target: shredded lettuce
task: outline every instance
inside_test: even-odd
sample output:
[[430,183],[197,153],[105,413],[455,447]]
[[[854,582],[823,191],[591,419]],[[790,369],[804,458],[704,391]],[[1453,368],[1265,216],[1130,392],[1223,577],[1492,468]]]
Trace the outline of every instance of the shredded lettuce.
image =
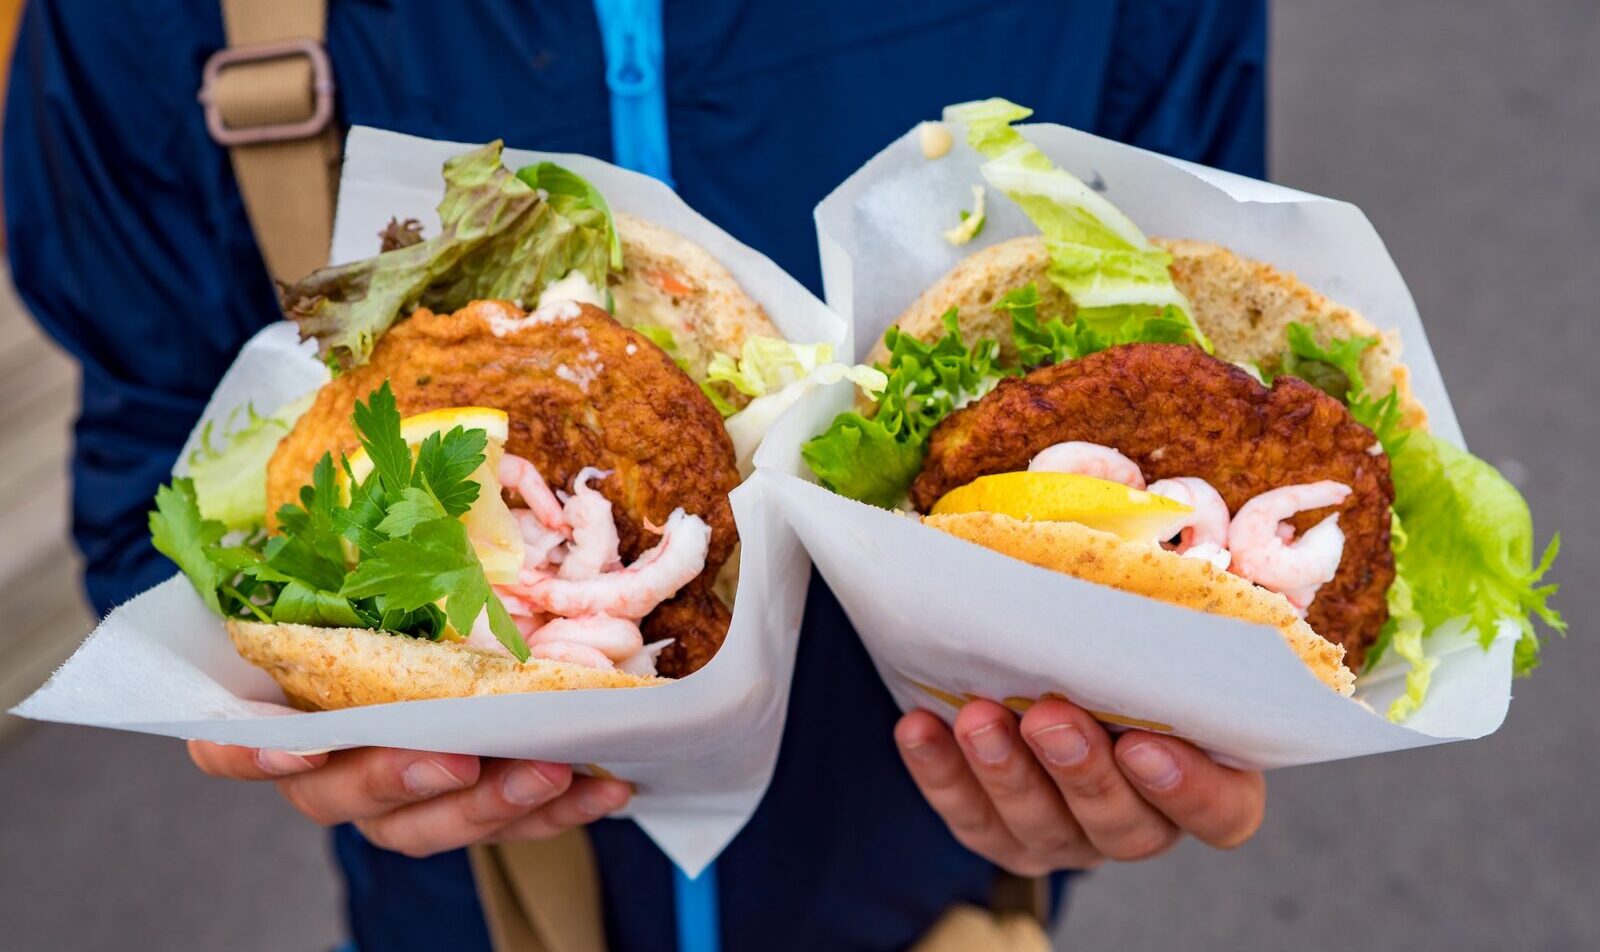
[[403,313],[420,306],[448,313],[478,298],[535,301],[546,286],[576,270],[595,288],[605,288],[607,273],[620,260],[616,232],[603,198],[581,177],[547,163],[531,167],[538,189],[504,168],[501,161],[502,143],[497,141],[449,160],[444,167],[445,193],[438,207],[442,230],[437,236],[360,261],[318,270],[283,290],[283,308],[306,336],[317,338],[321,355],[339,368],[365,363],[378,337]]
[[986,181],[1014,200],[1040,230],[1051,258],[1048,278],[1072,299],[1079,316],[1098,330],[1120,326],[1136,316],[1174,313],[1188,325],[1187,339],[1210,351],[1211,345],[1192,317],[1189,302],[1175,285],[1168,270],[1172,256],[1151,243],[1133,221],[1099,193],[1054,163],[1010,124],[1027,118],[1033,111],[1001,98],[949,106],[944,119],[965,124],[970,145],[989,159],[980,169]]
[[[279,443],[314,400],[314,392],[291,403],[269,416],[261,416],[250,403],[235,410],[224,424],[220,445],[213,445],[215,427],[209,421],[201,431],[200,444],[188,457],[188,476],[192,483],[201,517],[222,523],[228,530],[249,530],[266,524],[266,466]],[[242,425],[238,425],[241,412],[244,417]]]
[[952,245],[959,246],[967,244],[980,235],[986,222],[985,209],[985,191],[983,186],[974,185],[972,189],[974,204],[973,210],[960,212],[960,224],[942,233],[945,240]]

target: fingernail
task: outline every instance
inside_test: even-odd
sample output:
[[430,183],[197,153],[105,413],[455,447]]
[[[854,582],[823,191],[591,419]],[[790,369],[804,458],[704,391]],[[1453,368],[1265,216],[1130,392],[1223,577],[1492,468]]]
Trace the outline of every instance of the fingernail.
[[925,741],[915,740],[903,745],[902,749],[906,755],[920,762],[925,762],[933,759],[937,752],[937,747],[933,744]]
[[1088,754],[1088,743],[1083,733],[1071,724],[1060,724],[1034,732],[1030,737],[1048,763],[1058,766],[1073,766],[1083,761]]
[[542,802],[555,793],[556,789],[555,785],[534,767],[524,764],[515,767],[508,771],[502,783],[503,796],[509,803],[526,806]]
[[997,764],[1006,759],[1012,749],[1012,740],[1009,732],[1000,724],[990,724],[967,735],[967,739],[978,759],[988,764]]
[[430,796],[461,788],[464,784],[463,780],[451,772],[439,761],[430,759],[415,762],[408,766],[402,774],[403,783],[411,793],[421,796]]
[[1138,781],[1153,789],[1164,790],[1175,786],[1182,777],[1175,759],[1157,743],[1144,743],[1132,747],[1121,753],[1121,761]]
[[256,754],[256,762],[263,771],[275,775],[286,775],[300,772],[310,769],[313,765],[306,757],[286,751],[266,749],[259,749]]

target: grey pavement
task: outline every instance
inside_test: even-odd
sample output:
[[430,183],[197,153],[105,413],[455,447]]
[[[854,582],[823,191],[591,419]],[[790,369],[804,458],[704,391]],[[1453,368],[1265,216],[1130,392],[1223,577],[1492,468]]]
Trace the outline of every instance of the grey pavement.
[[[1589,467],[1600,467],[1597,296],[1600,260],[1600,13],[1592,0],[1518,2],[1295,0],[1274,5],[1273,176],[1287,184],[1357,202],[1372,217],[1411,283],[1472,448],[1512,476],[1532,503],[1541,539],[1559,527],[1567,542],[1556,577],[1567,584],[1559,603],[1574,623],[1570,639],[1549,644],[1543,670],[1519,683],[1506,727],[1485,741],[1275,773],[1266,825],[1252,844],[1226,855],[1187,845],[1154,862],[1101,870],[1081,882],[1059,937],[1062,949],[1570,949],[1600,946],[1597,704],[1600,658],[1590,620],[1600,615],[1596,539],[1600,534]],[[337,937],[337,895],[320,832],[296,820],[270,791],[204,781],[173,742],[61,727],[29,727],[0,750],[0,947],[24,949],[320,949]]]

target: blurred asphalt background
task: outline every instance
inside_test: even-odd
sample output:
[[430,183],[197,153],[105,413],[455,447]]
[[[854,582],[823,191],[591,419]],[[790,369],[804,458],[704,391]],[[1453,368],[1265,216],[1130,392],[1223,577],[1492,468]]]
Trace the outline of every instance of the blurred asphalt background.
[[[1567,543],[1556,572],[1573,637],[1547,645],[1546,664],[1518,693],[1505,728],[1485,741],[1274,774],[1266,826],[1252,843],[1232,855],[1186,846],[1153,863],[1104,869],[1080,883],[1060,936],[1060,948],[1395,949],[1600,948],[1600,805],[1600,743],[1594,685],[1600,682],[1596,536],[1600,536],[1590,467],[1600,468],[1596,353],[1600,340],[1600,9],[1593,0],[1497,3],[1282,0],[1274,5],[1272,73],[1272,176],[1288,185],[1357,202],[1372,217],[1411,284],[1472,447],[1518,483],[1533,505],[1540,542],[1559,526]],[[337,891],[319,831],[296,819],[271,790],[205,781],[174,741],[0,720],[0,946],[9,949],[323,949],[338,938]],[[25,542],[63,578],[58,521],[47,531],[17,521],[37,538],[5,532],[6,549]],[[38,452],[10,412],[1,433],[9,459]],[[0,304],[0,344],[23,333],[8,299]],[[0,650],[0,685],[19,676],[20,663]],[[78,609],[59,594],[44,607],[70,618]]]

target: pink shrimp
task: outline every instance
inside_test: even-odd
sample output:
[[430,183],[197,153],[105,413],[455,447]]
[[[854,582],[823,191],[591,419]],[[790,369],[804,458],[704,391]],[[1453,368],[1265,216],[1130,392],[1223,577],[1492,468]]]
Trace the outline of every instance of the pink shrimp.
[[1262,493],[1242,505],[1229,526],[1228,541],[1232,554],[1231,571],[1284,596],[1303,617],[1320,587],[1335,576],[1342,557],[1344,535],[1338,524],[1338,513],[1330,515],[1292,542],[1285,538],[1283,521],[1296,513],[1339,504],[1352,492],[1348,485],[1326,480],[1283,487]]
[[703,520],[678,509],[669,516],[660,541],[627,567],[584,580],[548,579],[537,583],[530,592],[529,602],[537,609],[567,617],[602,614],[633,620],[641,619],[701,572],[705,565],[711,534],[710,526]]
[[631,620],[603,615],[593,615],[575,618],[553,618],[534,634],[531,644],[540,644],[553,641],[584,645],[602,653],[613,662],[625,661],[641,649],[644,643],[637,623]]
[[1091,442],[1069,441],[1052,445],[1037,453],[1029,463],[1028,470],[1034,472],[1051,472],[1075,474],[1105,479],[1143,490],[1147,484],[1137,464],[1115,449]]
[[572,642],[560,641],[546,641],[530,646],[530,657],[539,659],[570,663],[596,669],[609,670],[616,668],[613,662],[601,652],[589,646]]
[[571,528],[572,544],[568,547],[559,569],[559,577],[568,580],[582,580],[594,578],[604,572],[620,567],[619,540],[610,501],[587,484],[590,479],[607,477],[609,472],[586,466],[575,476],[573,494],[565,501],[564,516]]
[[566,533],[570,530],[564,515],[561,504],[533,463],[521,457],[508,453],[503,453],[498,469],[498,475],[502,485],[513,490],[544,526]]
[[1180,555],[1203,559],[1225,572],[1232,558],[1228,549],[1229,512],[1226,503],[1212,485],[1199,477],[1179,477],[1159,480],[1149,485],[1146,491],[1188,505],[1193,511],[1173,527],[1179,537],[1176,545],[1162,544]]
[[675,639],[663,639],[643,645],[641,649],[628,658],[618,662],[617,669],[630,674],[653,677],[657,675],[656,658]]

